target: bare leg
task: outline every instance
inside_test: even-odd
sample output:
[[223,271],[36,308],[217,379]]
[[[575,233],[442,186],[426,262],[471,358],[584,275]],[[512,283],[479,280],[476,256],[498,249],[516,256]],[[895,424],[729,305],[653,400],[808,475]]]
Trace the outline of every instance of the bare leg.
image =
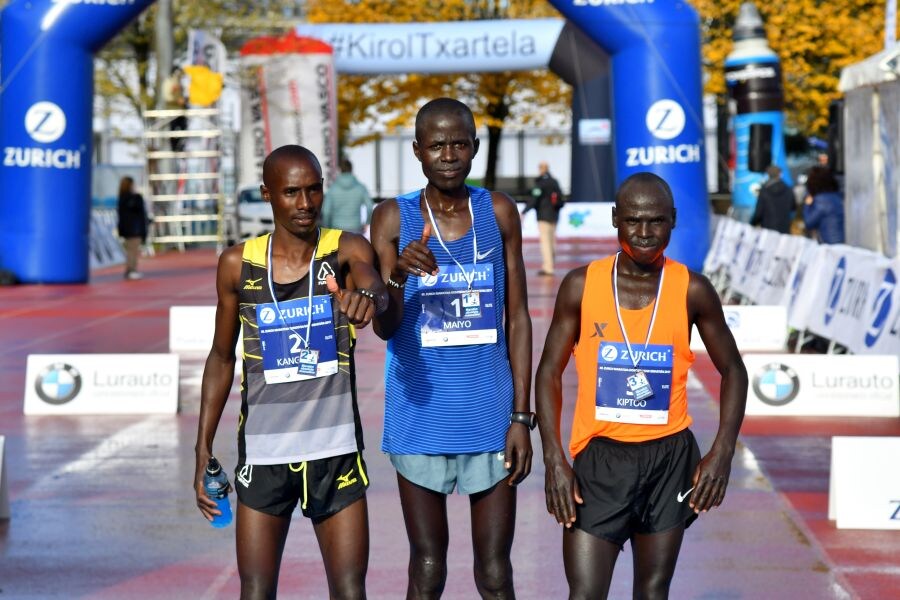
[[314,528],[324,563],[329,589],[330,599],[362,599],[366,598],[365,587],[365,578],[368,564],[369,544],[367,502],[365,496],[340,511],[314,524]]
[[563,556],[566,575],[570,590],[569,600],[595,600],[607,598],[615,563],[621,550],[616,544],[578,529],[564,529],[563,538]]
[[475,578],[476,586],[483,599],[514,599],[513,572],[510,556],[514,534],[516,511],[516,488],[508,485],[507,480],[503,480],[490,489],[470,496]]
[[241,600],[250,600],[275,599],[277,592],[278,578],[284,545],[290,525],[290,517],[276,517],[249,508],[238,500],[236,522],[236,538],[238,569],[241,581]]
[[407,599],[421,599],[440,598],[446,582],[447,570],[446,562],[449,539],[446,505],[446,495],[426,489],[407,480],[398,473],[398,485],[407,533],[410,542],[409,581],[407,595]]
[[664,532],[652,534],[636,534],[631,538],[633,554],[634,573],[633,598],[638,599],[668,599],[669,589],[673,576],[684,533],[684,526],[682,525]]

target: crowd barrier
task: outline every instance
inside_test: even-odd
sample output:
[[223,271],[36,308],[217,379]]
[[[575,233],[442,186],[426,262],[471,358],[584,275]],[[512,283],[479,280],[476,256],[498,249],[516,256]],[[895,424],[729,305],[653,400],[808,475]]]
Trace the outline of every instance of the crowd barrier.
[[845,245],[821,245],[807,238],[754,227],[727,217],[715,216],[713,241],[704,264],[704,271],[727,301],[736,299],[745,304],[778,305],[787,309],[789,327],[803,334],[812,333],[827,339],[855,354],[900,355],[900,295],[897,291],[897,274],[900,270],[900,258],[891,259],[872,251]]

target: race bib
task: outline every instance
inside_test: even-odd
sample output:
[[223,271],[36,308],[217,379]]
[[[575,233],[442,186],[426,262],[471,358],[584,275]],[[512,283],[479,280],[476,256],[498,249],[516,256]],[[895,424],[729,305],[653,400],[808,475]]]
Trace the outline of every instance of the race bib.
[[[258,304],[256,310],[265,380],[267,384],[273,384],[306,380],[331,375],[338,372],[338,361],[331,300],[331,295],[313,296],[311,323],[309,329],[308,345],[303,343],[307,328],[309,300],[305,298],[279,302],[277,310],[274,303]],[[281,312],[281,319],[276,313],[279,308]]]
[[463,269],[455,265],[440,265],[439,274],[422,277],[419,284],[419,296],[421,304],[421,311],[418,322],[423,347],[437,347],[497,343],[493,264],[486,263],[475,265],[463,265]]
[[649,345],[643,350],[633,349],[640,366],[635,368],[625,343],[605,342],[598,348],[595,419],[602,421],[654,425],[667,424],[672,381],[673,349],[671,345]]

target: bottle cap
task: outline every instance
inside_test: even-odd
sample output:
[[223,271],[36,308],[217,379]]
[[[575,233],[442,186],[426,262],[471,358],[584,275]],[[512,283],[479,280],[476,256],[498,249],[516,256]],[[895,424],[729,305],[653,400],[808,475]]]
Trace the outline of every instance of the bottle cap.
[[221,469],[220,465],[217,459],[212,455],[209,460],[206,468],[206,472],[210,475],[215,475],[219,473]]
[[765,39],[766,36],[762,20],[756,6],[751,2],[745,2],[740,7],[738,16],[733,29],[733,40],[734,42],[750,39]]

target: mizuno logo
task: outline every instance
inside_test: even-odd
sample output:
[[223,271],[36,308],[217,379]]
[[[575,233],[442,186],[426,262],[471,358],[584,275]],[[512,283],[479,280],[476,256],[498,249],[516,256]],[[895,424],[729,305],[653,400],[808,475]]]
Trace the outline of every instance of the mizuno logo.
[[339,475],[337,478],[338,484],[337,489],[339,490],[357,483],[357,478],[353,477],[352,478],[354,470],[352,468],[347,474],[343,475]]
[[261,290],[262,286],[258,284],[262,278],[256,279],[249,279],[245,280],[245,284],[243,289],[248,290]]
[[682,503],[687,496],[691,493],[694,488],[695,487],[692,487],[685,492],[683,494],[679,492],[676,497],[678,503]]
[[487,251],[483,253],[479,252],[476,252],[476,256],[477,260],[483,260],[485,259],[493,252],[494,248],[492,248]]

